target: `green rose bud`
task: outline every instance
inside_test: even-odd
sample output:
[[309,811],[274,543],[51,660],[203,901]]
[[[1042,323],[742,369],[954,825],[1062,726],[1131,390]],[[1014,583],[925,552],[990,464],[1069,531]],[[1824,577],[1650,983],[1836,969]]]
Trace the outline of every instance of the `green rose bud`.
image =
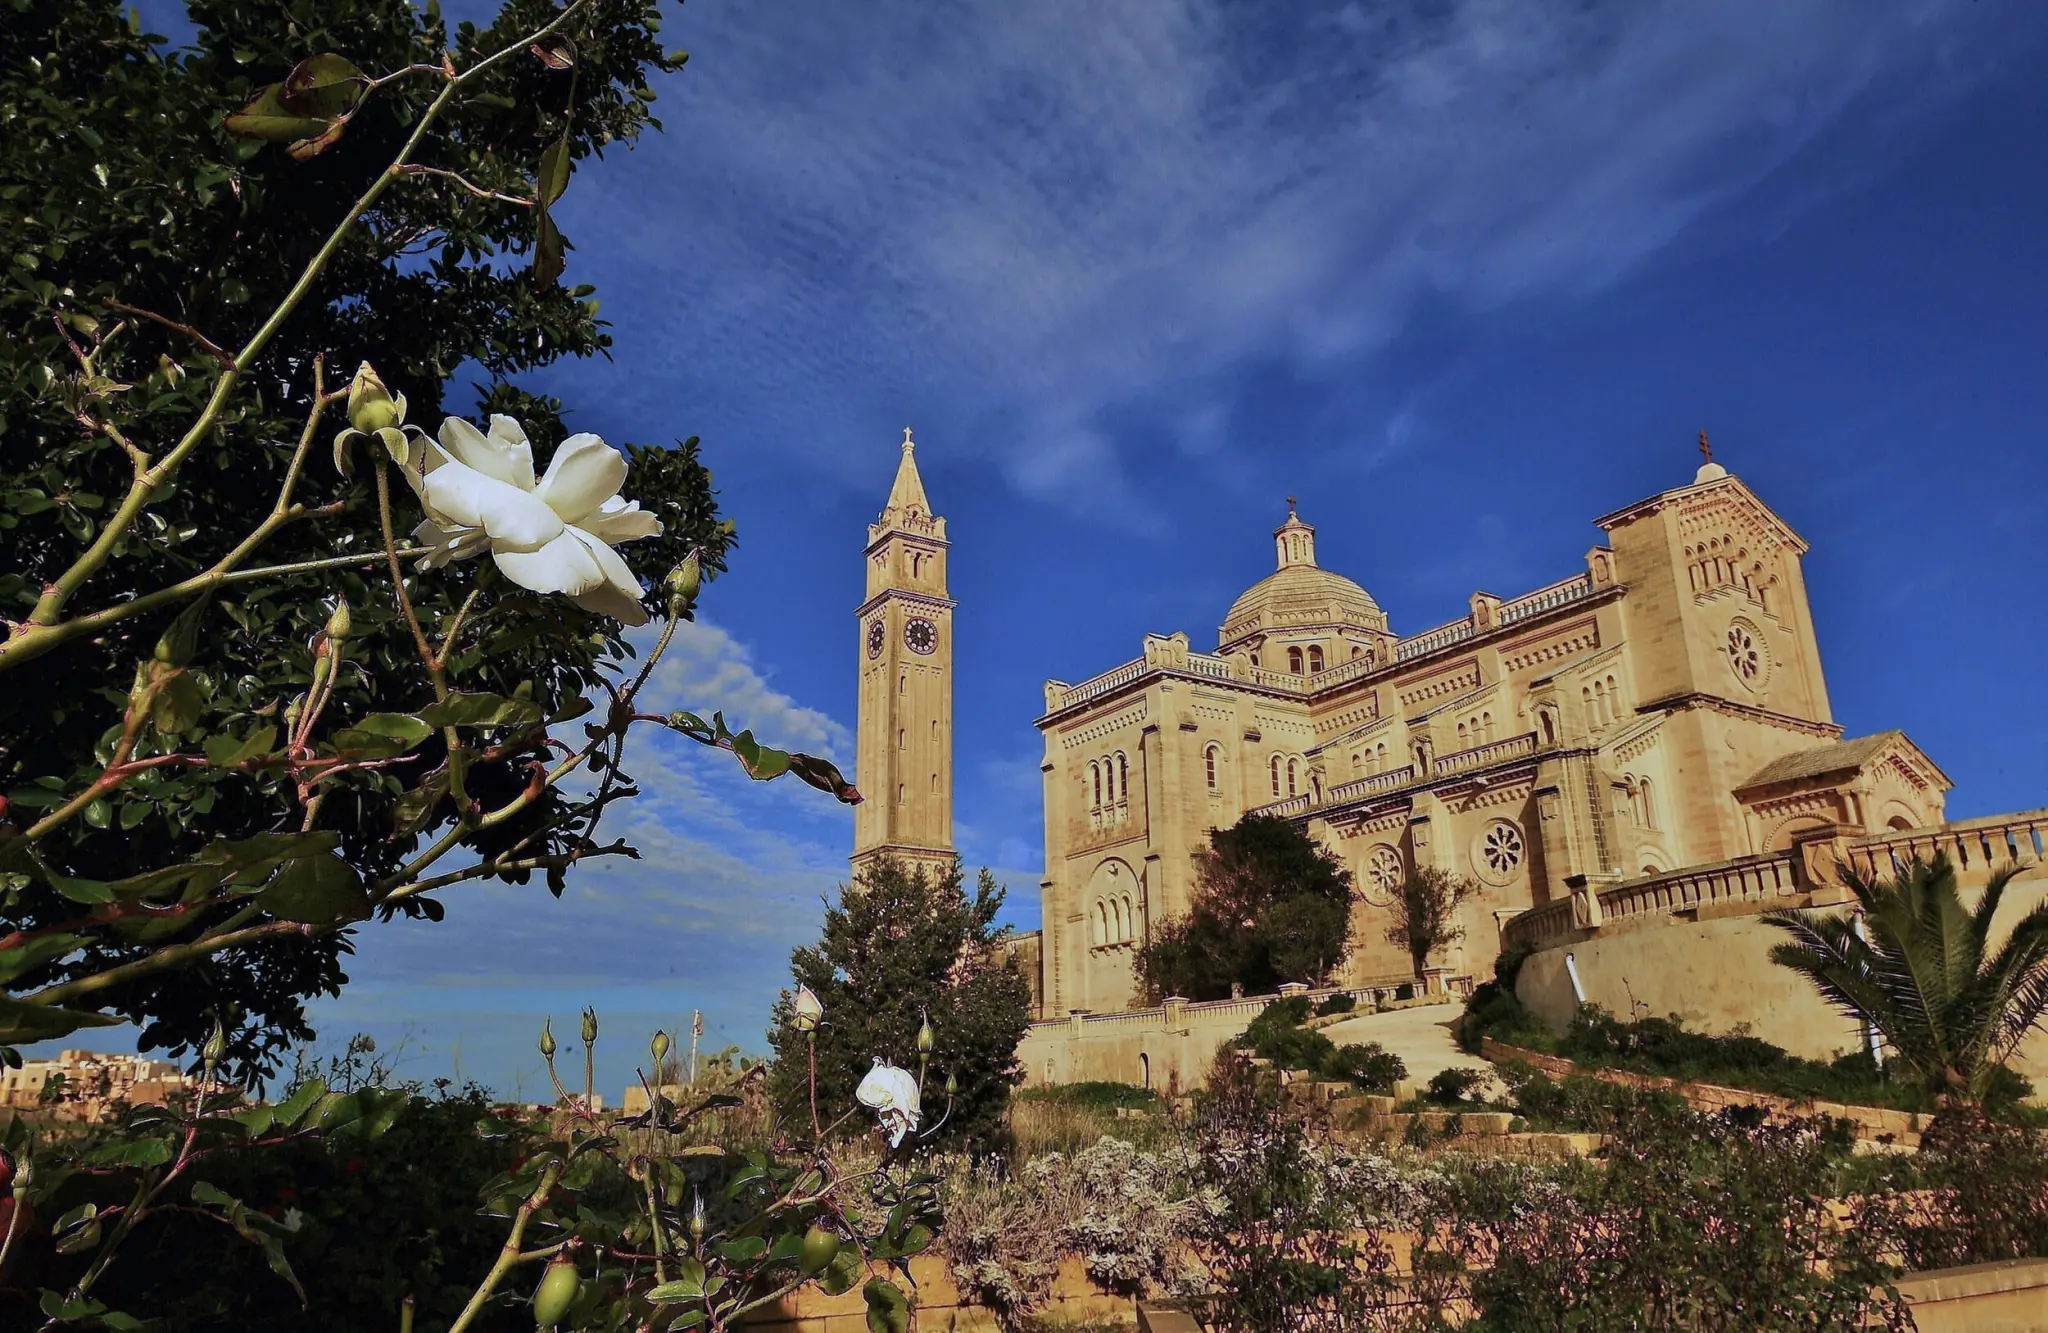
[[392,396],[367,360],[361,364],[348,393],[347,406],[350,422],[354,429],[369,434],[401,424],[405,416],[405,401],[402,395]]
[[935,1035],[927,1016],[922,1022],[916,1038],[916,1048],[920,1057],[928,1057],[933,1051],[935,1044]]
[[583,1012],[581,1028],[581,1037],[583,1042],[586,1046],[593,1045],[598,1035],[598,1020],[594,1009],[587,1009]]
[[557,1051],[557,1044],[551,1033],[551,1018],[544,1020],[543,1030],[538,1043],[539,1049],[544,1058],[551,1060]]
[[694,1199],[689,1228],[694,1244],[701,1249],[708,1227],[708,1221],[701,1190],[693,1191]]
[[352,630],[352,621],[350,605],[345,596],[339,599],[338,604],[326,623],[326,634],[330,640],[338,643],[348,638]]
[[202,1059],[206,1067],[210,1070],[221,1062],[225,1055],[227,1046],[227,1037],[222,1023],[217,1019],[212,1031],[202,1050]]
[[580,1281],[574,1261],[565,1252],[558,1252],[549,1263],[533,1297],[533,1309],[537,1330],[554,1329],[568,1313],[578,1292]]
[[665,1031],[658,1030],[654,1035],[650,1043],[650,1048],[654,1061],[658,1066],[670,1048],[670,1039]]
[[954,1073],[949,1072],[944,1085],[944,1092],[948,1099],[955,1097],[958,1091],[957,1079]]
[[664,586],[670,600],[671,615],[676,614],[694,604],[700,592],[702,579],[701,562],[698,552],[694,550],[666,577]]

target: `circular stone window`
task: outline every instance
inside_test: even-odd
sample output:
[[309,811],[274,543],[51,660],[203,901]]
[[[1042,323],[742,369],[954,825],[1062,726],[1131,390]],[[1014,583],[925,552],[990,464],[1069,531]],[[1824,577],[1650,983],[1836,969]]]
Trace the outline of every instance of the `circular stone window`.
[[1382,843],[1375,846],[1367,857],[1363,879],[1362,891],[1367,903],[1376,906],[1386,906],[1391,902],[1400,885],[1404,872],[1401,855],[1393,846]]
[[1725,651],[1731,670],[1739,682],[1751,690],[1761,690],[1768,679],[1770,660],[1760,631],[1749,621],[1739,618],[1731,622],[1726,635]]
[[1480,878],[1493,885],[1500,886],[1509,883],[1521,869],[1525,856],[1525,845],[1522,831],[1513,821],[1502,819],[1490,823],[1475,841],[1473,862]]

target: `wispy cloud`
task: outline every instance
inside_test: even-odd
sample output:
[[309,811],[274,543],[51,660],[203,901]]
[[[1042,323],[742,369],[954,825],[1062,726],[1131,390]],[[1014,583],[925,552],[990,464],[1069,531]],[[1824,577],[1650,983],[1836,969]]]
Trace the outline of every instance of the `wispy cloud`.
[[[670,134],[648,145],[660,169],[596,172],[570,208],[571,225],[601,228],[605,250],[579,259],[639,335],[621,353],[647,391],[707,403],[708,431],[827,467],[912,402],[949,449],[984,450],[1022,492],[1108,505],[1143,487],[1127,457],[1164,427],[1178,452],[1229,466],[1231,419],[1235,375],[1276,368],[1286,375],[1345,377],[1432,301],[1480,313],[1534,294],[1574,296],[1601,288],[1667,246],[1706,211],[1737,197],[1885,86],[1885,114],[1910,122],[1966,83],[1986,25],[1957,0],[1847,7],[1824,0],[1586,5],[1507,0],[1233,7],[1191,0],[1108,6],[1076,2],[1029,5],[801,4],[776,11],[692,3],[680,22],[700,60],[663,91]],[[1934,65],[1947,77],[1913,86]]]

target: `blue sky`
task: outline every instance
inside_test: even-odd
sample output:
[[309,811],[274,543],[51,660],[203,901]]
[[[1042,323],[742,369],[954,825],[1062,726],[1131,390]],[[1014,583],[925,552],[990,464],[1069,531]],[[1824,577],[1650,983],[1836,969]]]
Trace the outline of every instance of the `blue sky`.
[[[2048,306],[2048,10],[2020,3],[1638,3],[1220,4],[1195,1],[949,5],[695,2],[670,8],[664,38],[693,52],[656,104],[668,132],[580,170],[558,212],[573,245],[566,281],[595,283],[617,338],[616,359],[555,367],[529,384],[566,399],[574,426],[625,441],[698,434],[743,544],[660,683],[668,705],[723,708],[770,736],[850,762],[861,544],[911,424],[934,506],[950,519],[957,614],[956,803],[962,854],[1008,881],[1016,924],[1035,926],[1041,858],[1036,717],[1046,677],[1076,680],[1136,655],[1143,632],[1184,629],[1204,648],[1231,597],[1270,569],[1269,532],[1297,493],[1325,564],[1361,580],[1407,633],[1458,615],[1476,587],[1509,596],[1572,572],[1598,536],[1592,517],[1691,477],[1696,431],[1813,545],[1806,568],[1837,717],[1852,734],[1903,726],[1955,779],[1954,815],[2048,805],[2043,689]],[[407,1039],[406,1069],[534,1089],[533,1031],[595,1002],[618,1034],[599,1076],[615,1093],[645,1030],[705,1010],[709,1043],[759,1047],[766,1009],[843,869],[852,817],[808,789],[753,788],[715,759],[654,739],[638,751],[649,794],[622,823],[647,859],[583,871],[558,903],[537,886],[451,893],[447,923],[366,930],[347,993],[317,1010],[325,1035]]]

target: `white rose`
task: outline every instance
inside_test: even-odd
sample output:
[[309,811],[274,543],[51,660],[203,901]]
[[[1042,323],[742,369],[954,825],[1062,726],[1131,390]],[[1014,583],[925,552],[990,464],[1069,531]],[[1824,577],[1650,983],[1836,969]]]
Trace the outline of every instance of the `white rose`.
[[919,1090],[914,1076],[877,1058],[873,1066],[856,1090],[856,1099],[863,1105],[876,1111],[882,1127],[890,1133],[891,1147],[898,1146],[906,1134],[917,1129],[921,1111]]
[[579,606],[635,626],[646,622],[641,585],[611,545],[661,534],[661,522],[617,493],[628,471],[624,457],[593,433],[573,434],[556,450],[544,475],[535,481],[531,447],[521,426],[509,416],[496,415],[487,434],[461,418],[445,419],[436,444],[422,438],[417,473],[407,470],[428,516],[412,535],[430,549],[421,562],[428,569],[489,551],[502,574],[532,591],[564,594]]

